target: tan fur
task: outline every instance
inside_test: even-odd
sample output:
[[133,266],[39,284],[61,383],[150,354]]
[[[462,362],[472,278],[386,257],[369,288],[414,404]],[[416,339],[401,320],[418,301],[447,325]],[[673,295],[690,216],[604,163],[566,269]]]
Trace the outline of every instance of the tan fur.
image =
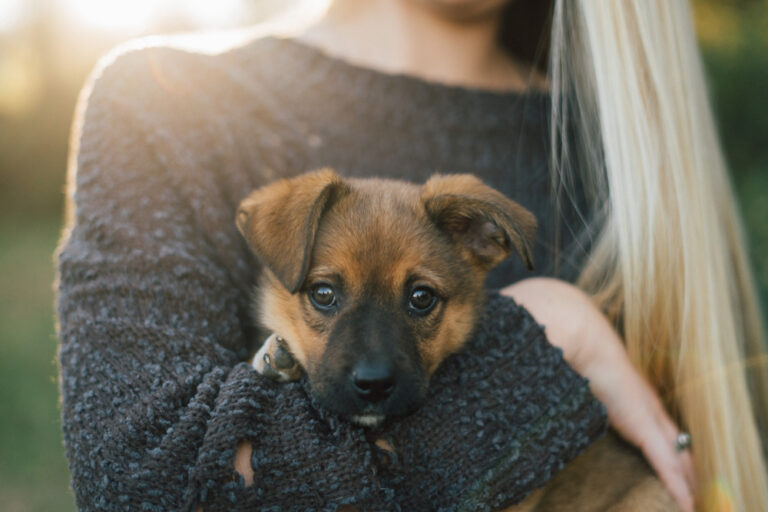
[[255,191],[242,202],[237,212],[236,221],[238,228],[249,243],[251,248],[262,260],[270,262],[269,266],[290,291],[295,292],[301,283],[309,265],[311,248],[319,222],[327,204],[348,192],[348,188],[332,170],[325,169],[312,173],[303,175],[301,180],[282,180]]
[[507,512],[667,512],[679,510],[672,498],[640,454],[611,432],[590,447],[550,481],[541,491],[533,494],[519,505],[506,509]]
[[435,175],[423,187],[422,198],[429,216],[434,217],[446,217],[439,221],[453,226],[458,221],[456,237],[461,238],[465,236],[462,223],[478,209],[482,209],[498,230],[495,234],[494,243],[483,244],[479,247],[472,243],[473,251],[464,253],[476,264],[488,268],[493,268],[509,254],[508,243],[512,244],[529,268],[533,268],[533,242],[537,225],[535,217],[522,207],[484,184],[477,178],[471,175],[447,176]]
[[318,335],[303,322],[300,312],[300,305],[301,297],[296,294],[292,294],[279,285],[277,278],[271,275],[267,278],[275,284],[261,289],[259,304],[260,308],[259,317],[263,325],[272,332],[280,333],[286,340],[290,340],[289,345],[291,353],[303,368],[308,368],[313,362],[319,360],[324,350],[327,339]]
[[455,353],[461,348],[474,327],[476,319],[476,310],[471,304],[451,304],[444,315],[444,320],[437,333],[434,337],[426,341],[421,352],[423,358],[427,364],[428,372],[431,375],[448,355]]

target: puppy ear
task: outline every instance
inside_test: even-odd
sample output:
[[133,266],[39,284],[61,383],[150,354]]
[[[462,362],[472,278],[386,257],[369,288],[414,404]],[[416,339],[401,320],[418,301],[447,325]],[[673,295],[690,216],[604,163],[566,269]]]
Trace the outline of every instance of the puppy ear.
[[526,209],[485,184],[472,175],[434,175],[423,186],[422,199],[427,215],[438,228],[450,236],[460,247],[466,259],[487,271],[496,266],[508,256],[514,246],[529,269],[533,269],[533,249],[537,224],[534,215]]
[[298,290],[306,277],[317,230],[323,213],[339,198],[349,192],[349,186],[331,169],[323,169],[286,180],[282,180],[257,189],[241,202],[236,217],[236,224],[252,250],[263,264],[277,276],[288,291],[294,293]]

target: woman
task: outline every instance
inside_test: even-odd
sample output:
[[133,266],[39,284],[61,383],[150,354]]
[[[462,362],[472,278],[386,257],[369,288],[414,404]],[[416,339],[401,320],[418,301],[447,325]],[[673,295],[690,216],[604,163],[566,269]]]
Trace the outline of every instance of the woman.
[[[612,425],[642,449],[684,511],[694,509],[689,455],[674,450],[678,432],[645,378],[695,442],[697,486],[705,506],[713,484],[726,484],[736,509],[755,510],[768,500],[766,474],[741,361],[760,349],[761,331],[736,215],[706,99],[688,8],[683,2],[555,3],[551,29],[549,81],[537,72],[547,18],[540,2],[408,0],[360,2],[337,0],[322,20],[292,41],[264,39],[210,58],[163,48],[127,52],[99,71],[82,104],[73,154],[74,220],[60,253],[61,286],[59,299],[64,430],[80,507],[105,508],[159,503],[145,482],[166,477],[178,490],[177,507],[203,502],[227,486],[206,477],[218,467],[209,449],[226,426],[270,448],[267,433],[233,425],[242,402],[225,400],[233,391],[262,385],[237,362],[248,354],[246,306],[252,270],[231,221],[238,199],[267,180],[330,164],[341,172],[391,175],[418,180],[437,170],[473,172],[518,198],[544,221],[537,257],[549,275],[574,279],[594,300],[565,282],[548,278],[531,279],[510,265],[495,277],[494,286],[518,281],[505,289],[546,326],[551,343],[563,347],[565,360],[591,381],[591,390],[606,404]],[[557,175],[553,207],[545,162],[549,153]],[[244,445],[234,462],[247,474],[249,447]],[[351,451],[337,455],[351,466],[366,464]],[[230,462],[235,451],[228,437],[220,457]],[[551,147],[543,145],[547,116],[551,116]],[[137,475],[131,480],[120,477],[127,469]],[[274,406],[266,394],[260,408]],[[611,325],[620,330],[626,352]]]

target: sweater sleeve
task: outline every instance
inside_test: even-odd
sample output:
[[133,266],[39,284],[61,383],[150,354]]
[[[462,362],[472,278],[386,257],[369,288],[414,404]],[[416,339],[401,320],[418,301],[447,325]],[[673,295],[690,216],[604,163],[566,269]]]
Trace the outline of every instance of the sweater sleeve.
[[[205,510],[231,510],[244,485],[234,472],[233,461],[238,440],[249,439],[258,453],[257,484],[248,490],[252,503],[271,504],[289,495],[298,506],[318,508],[318,504],[351,502],[375,491],[368,467],[369,447],[362,432],[345,425],[331,425],[313,411],[301,385],[276,387],[242,362],[247,352],[249,263],[233,222],[237,198],[228,199],[221,186],[204,182],[206,162],[195,156],[194,140],[204,140],[200,120],[184,109],[186,91],[166,76],[154,76],[152,55],[139,51],[123,55],[98,73],[76,122],[70,181],[70,223],[58,253],[58,300],[63,431],[77,505],[82,510],[191,510],[200,503]],[[314,481],[311,488],[279,476],[294,473],[300,481]],[[243,195],[253,186],[243,183]],[[229,217],[219,222],[212,215]]]
[[427,398],[418,413],[385,425],[380,434],[389,443],[391,450],[380,452],[382,480],[397,490],[398,501],[403,510],[480,511],[502,510],[521,501],[535,489],[541,487],[584,449],[603,435],[606,428],[606,414],[603,405],[590,393],[588,383],[564,362],[561,350],[548,343],[544,330],[526,310],[507,297],[492,294],[475,333],[460,353],[448,358],[433,375]]

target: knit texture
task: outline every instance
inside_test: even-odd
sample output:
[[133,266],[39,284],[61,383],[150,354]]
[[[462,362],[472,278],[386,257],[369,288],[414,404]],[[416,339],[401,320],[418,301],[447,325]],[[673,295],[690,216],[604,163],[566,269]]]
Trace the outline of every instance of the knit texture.
[[563,362],[561,350],[549,344],[542,328],[527,311],[510,299],[496,296],[491,299],[475,334],[462,353],[446,361],[432,379],[428,399],[418,414],[392,421],[379,434],[395,448],[395,455],[379,451],[384,460],[384,481],[398,491],[397,500],[404,510],[447,510],[482,511],[498,510],[519,502],[534,489],[543,485],[570,460],[605,432],[605,409],[590,393],[586,382]]
[[[387,75],[349,65],[296,42],[265,38],[213,56],[162,47],[127,50],[106,58],[93,75],[76,117],[71,175],[71,216],[58,256],[58,300],[63,431],[77,505],[82,510],[190,510],[201,502],[205,510],[330,509],[348,501],[370,509],[456,508],[463,502],[478,510],[521,499],[596,435],[606,418],[586,387],[530,323],[512,328],[510,318],[522,314],[513,304],[492,310],[468,349],[436,375],[429,404],[407,419],[389,422],[383,435],[391,438],[404,465],[383,465],[366,432],[314,408],[302,384],[278,385],[262,378],[244,362],[262,337],[250,316],[250,293],[258,268],[233,223],[236,206],[251,190],[272,180],[328,165],[347,176],[381,176],[422,181],[435,172],[472,172],[535,212],[542,226],[535,253],[541,273],[553,273],[555,226],[550,200],[546,140],[547,96],[494,93],[438,85],[403,76]],[[245,489],[232,468],[236,444],[251,439],[256,485]],[[496,287],[530,275],[512,259],[489,280]],[[538,351],[507,352],[518,332],[536,333]],[[508,367],[521,368],[520,388],[502,383]],[[561,236],[566,247],[574,216],[565,210]],[[571,250],[560,269],[579,259],[579,251]],[[502,429],[511,444],[498,443]]]

